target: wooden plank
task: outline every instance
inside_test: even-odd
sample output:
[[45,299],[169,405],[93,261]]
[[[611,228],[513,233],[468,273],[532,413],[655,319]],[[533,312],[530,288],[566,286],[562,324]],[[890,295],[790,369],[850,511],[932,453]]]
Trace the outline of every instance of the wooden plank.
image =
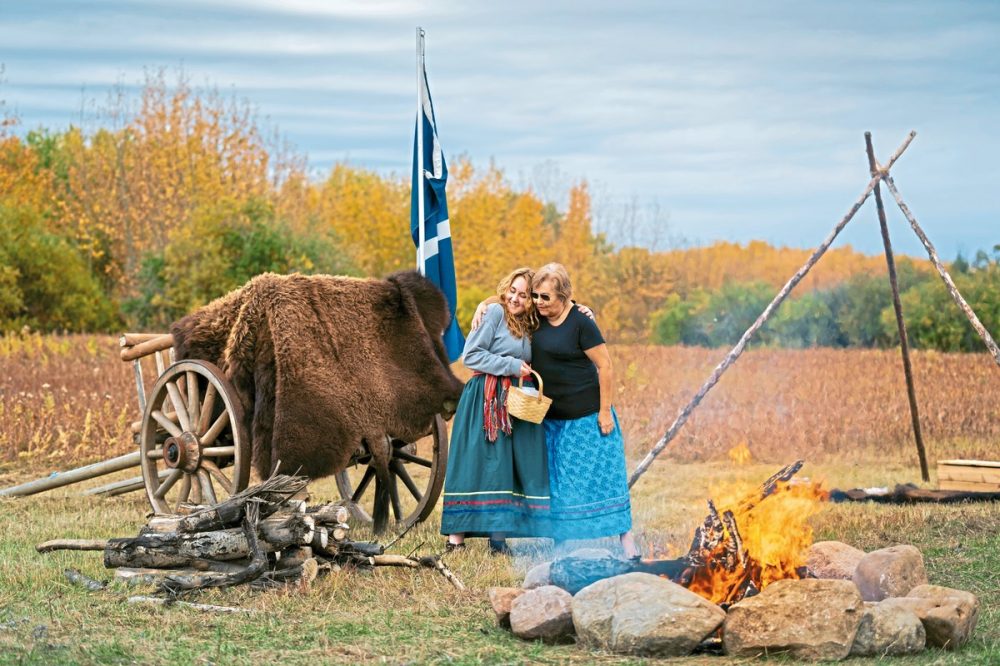
[[1000,484],[990,483],[980,483],[946,480],[939,481],[940,490],[947,490],[966,491],[988,493],[996,493],[1000,492]]
[[984,467],[967,467],[951,465],[938,465],[938,475],[939,481],[956,481],[1000,485],[1000,468]]
[[973,460],[959,459],[953,460],[944,460],[938,461],[938,465],[949,465],[968,466],[985,467],[1000,468],[1000,461]]

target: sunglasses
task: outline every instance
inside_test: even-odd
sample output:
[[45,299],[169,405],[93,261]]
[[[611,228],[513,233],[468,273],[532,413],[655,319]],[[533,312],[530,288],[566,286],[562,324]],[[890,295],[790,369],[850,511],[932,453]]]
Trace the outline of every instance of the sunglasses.
[[549,302],[552,300],[552,296],[549,294],[541,294],[537,292],[531,292],[531,298],[535,301],[540,300],[544,302]]

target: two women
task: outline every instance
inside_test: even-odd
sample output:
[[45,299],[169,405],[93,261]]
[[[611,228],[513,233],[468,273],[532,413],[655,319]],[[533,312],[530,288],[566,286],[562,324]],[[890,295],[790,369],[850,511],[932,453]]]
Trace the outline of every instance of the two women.
[[530,297],[533,273],[529,268],[519,268],[499,283],[497,293],[500,302],[488,306],[481,323],[467,338],[464,353],[464,364],[475,373],[465,387],[452,425],[451,454],[445,480],[441,533],[448,535],[447,550],[464,547],[465,536],[489,536],[491,553],[509,553],[504,538],[549,536],[549,483],[544,430],[541,425],[512,419],[506,410],[506,392],[518,378],[529,374],[532,355],[531,333],[538,327],[538,318]]
[[[538,312],[538,324],[532,327],[530,346],[524,353],[543,379],[546,393],[553,401],[543,423],[551,514],[551,533],[557,542],[619,535],[626,557],[638,556],[631,530],[631,513],[622,435],[612,404],[613,370],[605,341],[593,320],[578,310],[571,301],[572,285],[566,269],[560,264],[552,263],[540,268],[531,281],[530,296]],[[489,328],[487,316],[477,328],[483,304],[473,321],[473,337],[479,333],[479,328]],[[471,463],[453,458],[449,466],[463,467]],[[519,420],[514,423],[514,430],[532,425]],[[449,510],[446,486],[445,513]]]

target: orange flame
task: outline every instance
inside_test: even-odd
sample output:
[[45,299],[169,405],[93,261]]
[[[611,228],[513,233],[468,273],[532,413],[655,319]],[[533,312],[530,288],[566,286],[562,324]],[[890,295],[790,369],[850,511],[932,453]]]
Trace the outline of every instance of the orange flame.
[[731,535],[706,558],[708,565],[697,569],[689,586],[690,590],[716,603],[732,603],[739,600],[750,589],[761,590],[776,580],[801,577],[799,570],[804,566],[807,552],[813,541],[812,529],[807,522],[810,517],[818,512],[829,495],[820,482],[795,481],[779,483],[772,494],[755,505],[750,505],[745,501],[720,500],[717,506],[720,514],[732,510],[743,547],[743,564],[728,570],[723,564],[725,557],[725,544]]

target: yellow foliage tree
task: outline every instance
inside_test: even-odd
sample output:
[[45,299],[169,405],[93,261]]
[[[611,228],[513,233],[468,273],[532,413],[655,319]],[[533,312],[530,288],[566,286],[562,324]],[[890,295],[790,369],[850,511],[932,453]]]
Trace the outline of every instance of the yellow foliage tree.
[[415,250],[409,234],[409,183],[381,176],[374,172],[350,167],[344,164],[337,164],[323,185],[314,204],[321,224],[334,232],[342,247],[363,275],[381,277],[396,270],[415,268]]

